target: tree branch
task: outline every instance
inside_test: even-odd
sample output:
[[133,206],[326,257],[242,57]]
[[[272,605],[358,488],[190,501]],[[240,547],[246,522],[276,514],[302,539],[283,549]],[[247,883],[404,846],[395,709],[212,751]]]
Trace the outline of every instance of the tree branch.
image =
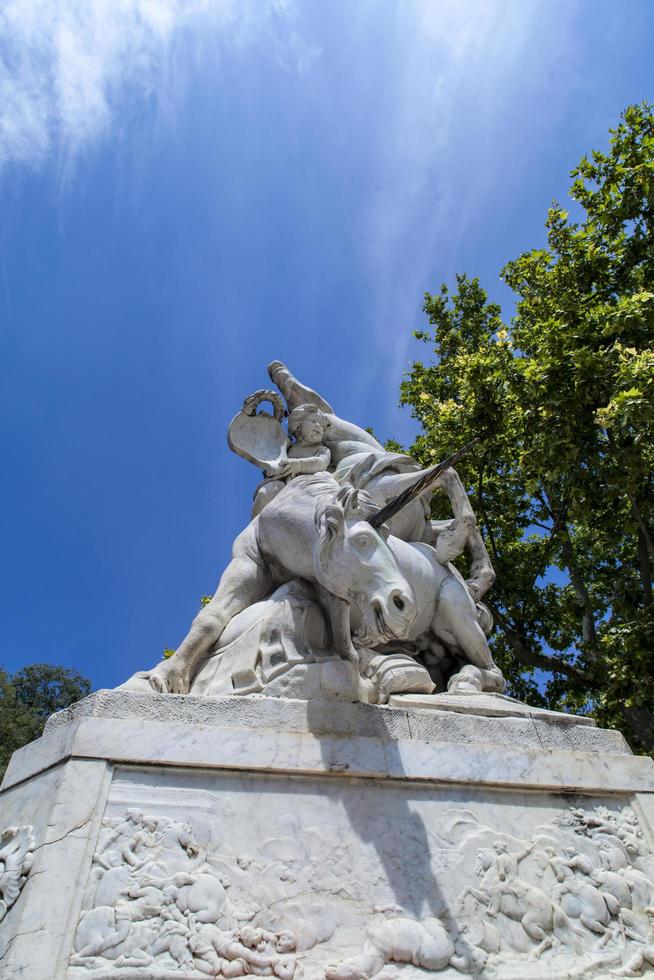
[[650,609],[653,603],[652,588],[652,581],[650,559],[646,539],[639,527],[637,534],[638,546],[638,552],[641,580],[643,588],[643,604],[645,609]]
[[555,495],[547,488],[543,486],[548,502],[548,507],[561,531],[561,551],[576,596],[583,610],[582,617],[582,637],[589,659],[594,660],[598,659],[597,646],[597,636],[595,624],[595,609],[577,561],[568,526],[564,517],[565,511],[565,506],[556,501]]
[[620,705],[619,710],[626,724],[633,734],[638,740],[646,751],[651,753],[654,749],[654,717],[647,707],[637,706],[628,707],[624,705]]
[[647,525],[644,520],[639,506],[635,496],[629,492],[628,495],[640,531],[644,539],[650,556],[654,559],[654,546]]
[[534,588],[537,580],[545,571],[546,564],[549,560],[550,552],[555,540],[555,535],[558,530],[560,525],[565,518],[566,507],[564,506],[561,511],[552,524],[551,528],[546,528],[551,532],[545,546],[543,555],[539,568],[532,577],[528,591],[531,592]]
[[501,625],[502,630],[513,651],[521,662],[530,668],[538,668],[562,674],[581,682],[589,688],[595,686],[589,678],[586,672],[575,665],[565,660],[538,652],[534,650],[526,644],[520,633],[494,605],[487,604],[493,615]]
[[483,475],[484,469],[482,465],[479,470],[478,491],[478,497],[479,507],[483,520],[485,529],[488,536],[494,558],[498,566],[502,564],[497,550],[495,539],[483,498]]
[[[597,642],[593,604],[577,563],[572,543],[567,525],[562,525],[561,545],[562,553],[570,576],[570,580],[576,595],[583,609],[582,620],[582,638],[585,644],[595,647]],[[595,658],[595,651],[590,654]]]

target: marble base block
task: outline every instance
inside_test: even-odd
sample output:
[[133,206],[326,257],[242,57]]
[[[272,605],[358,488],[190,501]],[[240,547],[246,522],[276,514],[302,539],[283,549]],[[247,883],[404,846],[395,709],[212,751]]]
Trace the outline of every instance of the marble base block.
[[654,960],[654,809],[654,762],[632,755],[621,735],[551,713],[514,714],[511,704],[483,713],[466,699],[456,711],[396,695],[391,706],[272,699],[258,695],[218,698],[101,691],[51,718],[42,737],[14,754],[0,789],[0,969],[3,980],[127,980],[199,980],[203,977],[277,976],[282,980],[424,979],[429,972],[445,977],[540,978],[634,975]]

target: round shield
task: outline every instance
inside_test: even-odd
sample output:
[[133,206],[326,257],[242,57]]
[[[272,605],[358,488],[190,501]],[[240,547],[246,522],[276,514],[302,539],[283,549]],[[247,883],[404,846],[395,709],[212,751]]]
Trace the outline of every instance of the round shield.
[[[265,470],[286,457],[287,434],[280,423],[285,414],[283,404],[278,394],[268,390],[259,390],[245,400],[243,407],[229,425],[227,435],[228,446],[238,455]],[[270,402],[273,407],[273,415],[265,411],[257,412],[257,408],[263,402]]]

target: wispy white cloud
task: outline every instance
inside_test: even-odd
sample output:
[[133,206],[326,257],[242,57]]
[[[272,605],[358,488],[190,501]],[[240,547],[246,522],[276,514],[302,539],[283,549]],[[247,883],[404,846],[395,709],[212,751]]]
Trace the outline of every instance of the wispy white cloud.
[[125,93],[157,98],[172,45],[184,30],[208,31],[238,46],[256,37],[274,36],[278,62],[301,73],[316,55],[316,48],[304,42],[294,27],[294,3],[289,0],[5,0],[0,10],[0,166],[9,162],[37,165],[58,147],[74,154],[107,134],[113,122],[118,121]]
[[[532,80],[544,67],[528,62],[537,36],[555,27],[543,0],[520,3],[501,0],[406,0],[398,5],[395,49],[389,51],[383,132],[370,181],[371,189],[361,224],[370,281],[374,284],[370,314],[374,319],[379,343],[389,353],[385,368],[394,372],[390,387],[394,392],[410,357],[410,328],[424,289],[437,285],[432,277],[446,275],[444,266],[465,244],[466,236],[476,235],[475,220],[485,196],[493,194],[495,182],[505,162],[506,114],[515,111],[516,94],[522,91],[526,74]],[[557,7],[557,53],[563,58],[567,16]],[[367,387],[376,390],[380,378],[370,376]],[[389,415],[395,414],[394,399],[389,402]],[[552,71],[552,58],[543,71]],[[545,51],[548,38],[541,37]]]

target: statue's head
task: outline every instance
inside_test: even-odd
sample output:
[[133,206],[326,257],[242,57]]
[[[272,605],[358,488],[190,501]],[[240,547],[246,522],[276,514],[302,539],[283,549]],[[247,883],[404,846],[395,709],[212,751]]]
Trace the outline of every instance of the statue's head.
[[331,593],[349,602],[358,610],[362,619],[354,639],[361,645],[372,647],[397,639],[407,639],[417,613],[416,599],[411,585],[403,575],[386,540],[387,535],[383,529],[374,530],[366,518],[377,510],[377,505],[368,494],[346,485],[341,489],[333,502],[317,508],[316,519],[320,534],[314,557],[314,570],[317,581]]
[[243,925],[240,930],[240,937],[243,944],[249,948],[254,949],[262,942],[263,936],[261,929],[248,925]]
[[316,406],[305,404],[297,407],[291,411],[288,420],[288,431],[293,438],[301,443],[308,445],[317,445],[322,442],[325,431],[325,421],[323,413]]
[[278,934],[276,942],[276,952],[281,953],[289,953],[294,951],[297,946],[297,940],[294,934],[289,931],[283,931]]

